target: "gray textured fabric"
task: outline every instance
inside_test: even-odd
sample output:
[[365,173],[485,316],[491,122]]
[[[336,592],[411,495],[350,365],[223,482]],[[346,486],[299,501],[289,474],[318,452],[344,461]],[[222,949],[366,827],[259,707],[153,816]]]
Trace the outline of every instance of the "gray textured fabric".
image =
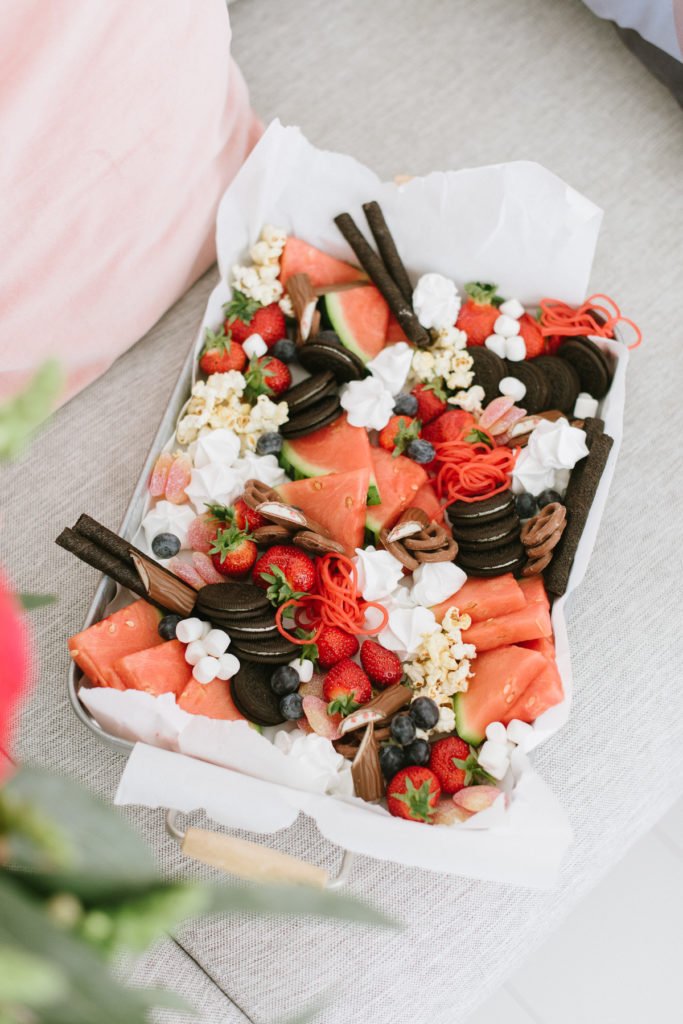
[[[674,510],[681,497],[680,410],[683,350],[674,337],[682,223],[677,196],[683,152],[678,108],[672,98],[577,0],[547,0],[455,2],[451,0],[335,0],[334,6],[311,0],[245,0],[231,8],[235,49],[261,116],[300,124],[313,143],[355,155],[385,175],[534,157],[606,208],[592,286],[615,296],[644,329],[645,342],[631,362],[624,445],[590,570],[571,604],[569,618],[575,681],[575,706],[569,726],[537,753],[536,764],[568,809],[576,834],[558,890],[545,894],[429,874],[363,859],[357,860],[350,889],[398,917],[404,930],[388,933],[318,922],[277,922],[244,916],[186,926],[178,941],[250,1020],[263,1024],[286,1019],[328,987],[339,985],[319,1020],[332,1024],[346,1022],[456,1024],[503,981],[639,836],[662,814],[681,792],[681,631],[676,622],[682,572],[680,532]],[[24,461],[3,474],[2,560],[23,588],[59,591],[60,606],[39,611],[34,618],[42,671],[23,721],[20,755],[57,766],[111,797],[123,763],[75,722],[67,704],[65,635],[80,628],[97,576],[51,544],[52,536],[86,510],[111,526],[118,522],[213,281],[210,273],[111,371],[58,414]],[[340,855],[304,821],[273,839],[273,846],[333,866]],[[129,812],[156,849],[164,869],[209,877],[201,866],[181,863],[176,847],[163,833],[160,812]],[[139,969],[153,981],[194,991],[195,967],[174,957],[155,966],[153,958]],[[206,1021],[232,1021],[231,1010],[196,987]]]

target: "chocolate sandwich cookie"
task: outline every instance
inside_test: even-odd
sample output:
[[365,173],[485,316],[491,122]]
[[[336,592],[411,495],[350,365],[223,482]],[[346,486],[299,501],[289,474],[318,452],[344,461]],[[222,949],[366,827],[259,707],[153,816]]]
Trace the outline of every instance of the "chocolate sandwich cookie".
[[280,432],[286,439],[295,439],[306,435],[335,421],[343,412],[338,395],[334,393],[307,407],[280,427]]
[[580,380],[580,390],[588,393],[594,398],[599,400],[607,394],[612,380],[612,368],[608,356],[589,338],[581,336],[569,338],[562,344],[558,351],[559,358],[567,361],[576,371]]
[[566,511],[566,527],[554,549],[552,561],[544,574],[545,586],[549,593],[559,596],[565,593],[577,549],[601,478],[614,440],[602,431],[602,420],[592,419],[586,421],[586,441],[590,453],[576,465],[572,471],[564,499]]
[[231,695],[239,712],[252,722],[262,726],[275,726],[286,720],[280,710],[280,700],[272,690],[270,684],[272,669],[266,665],[248,663],[243,665],[230,682]]
[[494,577],[510,572],[516,574],[520,572],[526,561],[525,549],[521,543],[517,541],[507,545],[484,551],[460,551],[455,562],[464,569],[468,575],[480,577]]
[[327,332],[324,332],[300,347],[298,351],[300,364],[311,374],[328,371],[332,373],[337,382],[346,382],[362,379],[366,374],[365,366],[357,356],[341,344],[337,337],[327,337]]
[[514,497],[510,489],[488,498],[473,502],[455,501],[447,507],[446,511],[454,531],[459,527],[477,523],[489,523],[504,517],[514,510]]
[[337,391],[337,384],[333,374],[328,370],[314,375],[295,385],[279,396],[279,401],[285,401],[289,407],[290,418],[306,408]]
[[265,591],[255,585],[243,582],[236,581],[206,585],[198,592],[195,607],[196,612],[201,616],[213,620],[215,616],[233,619],[241,619],[257,614],[262,614],[271,607]]
[[453,536],[457,541],[460,549],[464,552],[471,552],[485,551],[506,546],[513,542],[520,536],[520,520],[515,512],[493,521],[453,526]]
[[550,395],[548,408],[559,410],[568,415],[572,414],[581,388],[581,384],[579,376],[573,365],[567,360],[561,359],[557,356],[541,355],[533,360],[532,365],[541,370],[550,388]]
[[536,360],[523,360],[517,361],[505,360],[506,368],[506,375],[520,380],[527,390],[520,404],[529,413],[540,412],[550,407],[551,388],[546,376],[535,364]]
[[257,618],[249,618],[242,621],[226,622],[222,623],[232,639],[237,642],[245,641],[258,643],[262,640],[274,639],[280,636],[273,614],[266,614]]
[[484,389],[486,405],[501,395],[499,389],[500,381],[508,374],[504,360],[494,352],[483,346],[474,346],[467,349],[467,354],[473,359],[472,368],[473,375],[472,384],[480,386]]

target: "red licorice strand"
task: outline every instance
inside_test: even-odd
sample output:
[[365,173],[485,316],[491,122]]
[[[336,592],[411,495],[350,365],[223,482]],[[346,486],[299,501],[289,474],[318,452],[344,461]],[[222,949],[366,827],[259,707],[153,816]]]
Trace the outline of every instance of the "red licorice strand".
[[589,297],[581,306],[574,308],[559,300],[547,298],[540,300],[541,318],[540,331],[545,336],[571,336],[579,334],[587,334],[607,338],[614,338],[616,325],[620,323],[630,325],[636,336],[635,341],[628,345],[628,349],[634,349],[642,343],[642,332],[634,321],[624,316],[616,302],[608,296],[598,293]]

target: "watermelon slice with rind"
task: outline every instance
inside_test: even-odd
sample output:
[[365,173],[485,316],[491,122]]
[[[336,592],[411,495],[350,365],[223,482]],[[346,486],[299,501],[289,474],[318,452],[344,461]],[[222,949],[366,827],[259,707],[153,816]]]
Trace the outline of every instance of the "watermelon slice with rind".
[[369,475],[368,493],[367,498],[368,504],[379,504],[380,496],[375,478],[368,435],[364,428],[351,426],[348,422],[346,415],[342,415],[334,422],[300,438],[284,441],[280,455],[280,464],[287,474],[296,480],[347,472],[367,468]]
[[356,548],[362,546],[364,537],[366,502],[370,473],[369,466],[346,473],[331,474],[282,484],[275,488],[285,503],[295,506],[316,522],[335,540],[344,546],[348,554],[353,554]]

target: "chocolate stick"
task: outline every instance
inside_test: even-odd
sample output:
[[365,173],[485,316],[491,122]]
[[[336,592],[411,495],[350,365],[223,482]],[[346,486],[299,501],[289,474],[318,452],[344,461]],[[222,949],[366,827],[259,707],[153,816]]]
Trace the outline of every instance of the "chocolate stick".
[[90,539],[67,528],[55,539],[58,545],[75,555],[87,564],[108,576],[120,585],[129,589],[140,597],[147,598],[147,593],[142,581],[134,567],[112,553],[100,547]]
[[429,334],[419,323],[410,303],[406,301],[381,259],[373,250],[348,213],[342,213],[335,218],[335,223],[357,257],[361,265],[383,296],[409,340],[422,349],[430,346],[431,340]]
[[412,305],[412,287],[408,275],[382,211],[376,200],[362,205],[364,212],[381,257],[386,267],[406,302]]
[[133,561],[130,553],[131,545],[117,534],[102,525],[86,514],[81,514],[73,528],[74,532],[88,539],[104,550],[133,567]]

